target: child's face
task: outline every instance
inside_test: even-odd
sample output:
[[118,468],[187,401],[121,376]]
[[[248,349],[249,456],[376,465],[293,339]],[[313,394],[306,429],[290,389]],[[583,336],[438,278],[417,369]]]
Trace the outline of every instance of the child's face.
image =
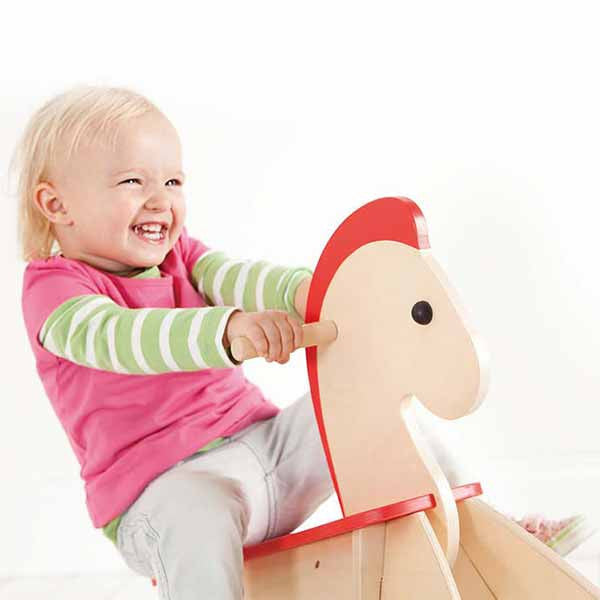
[[[52,184],[41,183],[37,192],[38,204],[53,223],[63,256],[81,260],[100,269],[124,276],[132,275],[141,268],[160,264],[178,239],[185,220],[185,203],[181,185],[184,178],[181,168],[181,150],[178,136],[172,125],[161,115],[150,113],[127,122],[120,131],[114,151],[101,145],[87,145],[55,176]],[[168,226],[161,241],[147,239],[133,229],[134,224],[162,222]]]

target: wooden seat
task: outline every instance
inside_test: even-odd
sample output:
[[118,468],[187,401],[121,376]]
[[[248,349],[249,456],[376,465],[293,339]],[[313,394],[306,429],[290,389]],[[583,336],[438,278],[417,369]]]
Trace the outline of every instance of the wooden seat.
[[[402,501],[382,507],[376,508],[296,533],[292,533],[267,540],[261,543],[250,546],[244,547],[244,559],[249,560],[316,542],[390,520],[406,516],[410,514],[435,508],[435,498],[431,493],[419,497]],[[473,483],[453,488],[454,497],[457,502],[480,495],[482,491],[479,483]]]

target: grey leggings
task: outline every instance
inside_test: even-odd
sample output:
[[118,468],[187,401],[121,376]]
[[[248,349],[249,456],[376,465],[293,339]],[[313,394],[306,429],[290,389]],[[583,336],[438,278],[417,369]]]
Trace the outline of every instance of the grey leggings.
[[304,522],[334,491],[317,427],[310,394],[305,394],[273,418],[258,422],[235,434],[222,445],[208,451],[194,454],[154,479],[124,514],[117,532],[117,546],[127,565],[139,574],[157,578],[159,595],[162,600],[238,600],[243,598],[243,562],[242,547],[291,532]]
[[[117,548],[129,567],[140,574],[157,579],[160,600],[240,600],[243,596],[243,547],[291,532],[304,522],[334,491],[318,430],[311,398],[308,392],[272,418],[256,423],[237,433],[220,446],[208,451],[193,454],[154,479],[124,514],[117,532]],[[450,470],[441,466],[450,478]]]

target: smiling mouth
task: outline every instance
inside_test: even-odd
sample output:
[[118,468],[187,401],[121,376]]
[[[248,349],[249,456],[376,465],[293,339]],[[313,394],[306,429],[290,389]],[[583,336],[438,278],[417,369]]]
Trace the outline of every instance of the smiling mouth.
[[163,226],[160,231],[147,231],[138,226],[131,227],[131,229],[137,236],[147,243],[155,245],[160,245],[166,240],[166,236],[167,228]]

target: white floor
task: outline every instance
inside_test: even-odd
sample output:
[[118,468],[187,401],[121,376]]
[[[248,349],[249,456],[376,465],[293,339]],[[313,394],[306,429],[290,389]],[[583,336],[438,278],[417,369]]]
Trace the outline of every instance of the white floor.
[[103,575],[89,575],[53,577],[49,576],[41,577],[14,578],[0,580],[0,599],[5,600],[32,600],[52,598],[60,598],[60,600],[80,600],[84,598],[88,600],[157,600],[158,596],[157,589],[151,585],[150,580],[134,574],[109,574]]
[[[60,600],[116,600],[157,600],[158,596],[157,589],[151,585],[151,581],[134,573],[119,572],[102,575],[86,575],[53,577],[49,576],[0,579],[0,600],[34,600],[52,598],[60,598]],[[600,586],[600,534],[596,534],[565,558],[568,562],[596,585]]]

